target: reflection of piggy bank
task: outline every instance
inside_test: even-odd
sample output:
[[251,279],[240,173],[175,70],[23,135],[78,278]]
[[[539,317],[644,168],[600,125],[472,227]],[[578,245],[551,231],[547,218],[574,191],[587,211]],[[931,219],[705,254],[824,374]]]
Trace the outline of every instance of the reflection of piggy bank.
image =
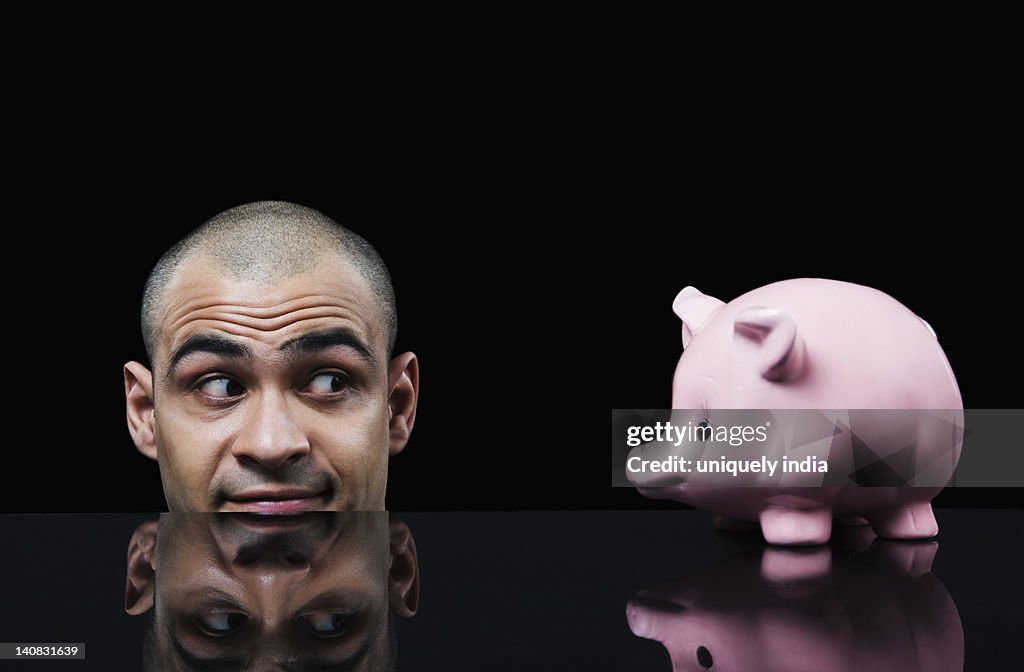
[[[673,409],[937,409],[952,414],[946,427],[955,427],[963,405],[954,376],[931,327],[899,302],[877,290],[849,283],[818,279],[798,279],[774,283],[754,290],[726,304],[687,286],[677,297],[672,308],[682,320],[683,353],[674,375]],[[830,537],[832,516],[866,518],[880,537],[926,538],[938,532],[930,502],[942,487],[885,487],[755,488],[701,487],[699,480],[681,478],[666,487],[644,487],[655,484],[630,475],[646,496],[682,501],[729,518],[759,522],[767,541],[782,544],[821,543]],[[955,467],[960,445],[955,437],[951,448],[949,430],[944,437],[926,435],[935,428],[918,427],[919,415],[908,413],[903,427],[898,414],[876,424],[866,420],[854,430],[861,441],[874,442],[881,456],[910,445],[914,464],[941,460],[945,474],[934,474],[931,483],[944,483]],[[650,452],[650,446],[642,446],[633,453]]]
[[964,669],[963,631],[956,606],[943,585],[930,571],[937,543],[880,541],[866,553],[850,558],[822,547],[810,553],[768,547],[761,558],[747,554],[728,557],[712,568],[667,585],[641,591],[627,607],[627,619],[635,635],[661,642],[669,652],[674,671],[733,670],[839,672],[869,670],[888,670],[940,672]]

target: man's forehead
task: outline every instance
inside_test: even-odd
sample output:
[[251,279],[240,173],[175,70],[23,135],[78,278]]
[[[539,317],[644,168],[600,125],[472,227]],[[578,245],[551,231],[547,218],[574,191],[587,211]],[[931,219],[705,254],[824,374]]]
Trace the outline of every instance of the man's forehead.
[[157,345],[164,353],[195,333],[206,330],[262,336],[261,340],[294,335],[331,321],[342,321],[372,348],[385,347],[382,309],[368,282],[351,262],[335,254],[324,254],[308,271],[286,277],[241,277],[207,257],[198,256],[185,262],[175,272],[165,290],[159,315]]

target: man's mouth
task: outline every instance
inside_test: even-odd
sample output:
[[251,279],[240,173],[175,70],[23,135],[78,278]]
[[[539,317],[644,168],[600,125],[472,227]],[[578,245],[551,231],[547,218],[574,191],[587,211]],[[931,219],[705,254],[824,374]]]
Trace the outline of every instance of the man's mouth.
[[317,491],[299,488],[260,488],[229,495],[220,509],[221,512],[241,512],[268,515],[287,515],[326,509],[327,491]]

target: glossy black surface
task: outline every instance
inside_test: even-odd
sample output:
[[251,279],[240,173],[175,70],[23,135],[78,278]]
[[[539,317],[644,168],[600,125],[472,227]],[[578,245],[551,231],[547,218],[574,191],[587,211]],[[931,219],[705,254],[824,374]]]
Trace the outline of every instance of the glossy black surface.
[[[798,585],[796,602],[787,590],[781,594],[807,644],[830,640],[832,620],[807,616],[811,603],[854,622],[875,599],[885,608],[899,608],[914,628],[924,599],[915,587],[923,575],[930,594],[946,595],[962,630],[965,670],[1010,669],[1024,618],[1024,511],[938,510],[941,532],[934,545],[876,544],[854,537],[817,550],[798,552],[766,548],[756,537],[715,532],[709,516],[701,512],[421,513],[363,519],[365,540],[338,537],[340,527],[308,522],[289,532],[221,522],[204,523],[197,528],[221,528],[215,535],[183,536],[181,523],[161,522],[164,533],[172,529],[179,562],[200,563],[210,549],[240,576],[255,566],[261,575],[295,577],[316,567],[347,566],[359,558],[374,558],[371,584],[385,581],[391,556],[382,550],[399,519],[414,542],[419,593],[415,616],[396,618],[399,669],[512,670],[671,670],[670,657],[661,643],[633,635],[627,616],[628,605],[639,602],[672,612],[672,586],[699,585],[702,592],[687,607],[728,601],[749,620],[768,622],[760,595],[778,599],[777,584]],[[0,641],[81,641],[87,644],[87,662],[33,662],[28,669],[140,670],[147,617],[125,614],[129,547],[134,534],[157,516],[135,515],[0,515],[0,533],[7,544],[0,560]],[[764,575],[767,556],[784,561],[775,568],[812,567],[809,576]],[[727,669],[728,651],[702,641],[717,669]],[[927,560],[908,575],[898,558],[922,552]],[[813,568],[815,556],[831,558],[825,584]],[[826,601],[806,597],[822,585],[828,585]],[[692,665],[708,660],[694,647]],[[21,669],[17,663],[0,663],[0,669]],[[383,609],[382,594],[378,590],[374,609]]]

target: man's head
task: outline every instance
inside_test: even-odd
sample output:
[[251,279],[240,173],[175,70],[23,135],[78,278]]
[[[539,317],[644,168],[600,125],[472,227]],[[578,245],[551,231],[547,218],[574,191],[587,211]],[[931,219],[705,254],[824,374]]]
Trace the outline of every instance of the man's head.
[[142,329],[151,368],[131,361],[124,368],[129,428],[138,450],[159,462],[165,494],[170,510],[238,510],[265,513],[289,513],[313,509],[383,509],[388,457],[403,450],[414,422],[418,387],[418,363],[412,352],[392,356],[397,326],[394,295],[388,271],[377,253],[365,240],[315,210],[284,202],[260,202],[232,208],[208,221],[170,249],[153,269],[144,289]]

